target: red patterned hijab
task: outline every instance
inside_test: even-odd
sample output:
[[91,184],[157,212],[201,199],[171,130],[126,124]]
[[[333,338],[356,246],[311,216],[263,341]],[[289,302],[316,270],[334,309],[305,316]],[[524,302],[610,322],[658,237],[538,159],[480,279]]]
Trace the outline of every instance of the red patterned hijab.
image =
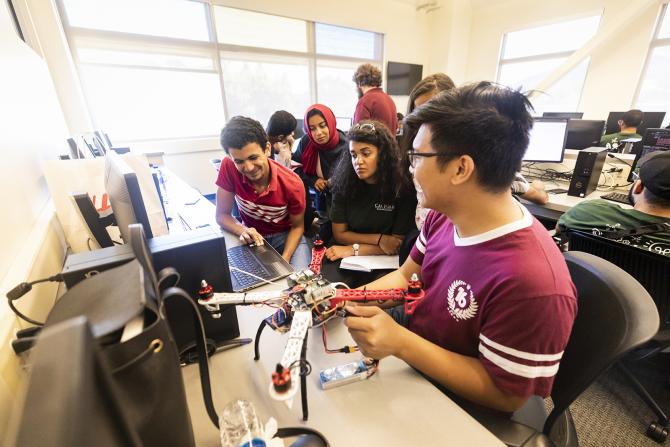
[[[318,151],[327,151],[336,147],[339,142],[339,133],[336,127],[336,119],[331,109],[324,105],[320,104],[314,104],[307,109],[304,118],[304,128],[309,140],[307,147],[303,149],[302,156],[303,171],[307,174],[312,175],[316,174],[316,170],[318,158]],[[319,111],[326,122],[329,132],[329,140],[326,144],[322,145],[315,141],[309,128],[308,120],[308,116],[313,109]]]

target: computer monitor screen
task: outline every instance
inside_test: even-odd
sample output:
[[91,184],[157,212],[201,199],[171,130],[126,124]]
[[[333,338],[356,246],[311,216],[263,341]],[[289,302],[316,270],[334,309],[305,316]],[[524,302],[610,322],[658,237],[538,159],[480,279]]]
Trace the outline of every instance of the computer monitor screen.
[[581,119],[583,116],[583,112],[544,112],[542,117],[551,118],[562,118],[577,119]]
[[637,175],[639,172],[639,166],[649,154],[659,151],[666,151],[670,150],[670,129],[653,128],[651,129],[647,129],[642,140],[642,147],[641,151],[637,153],[628,178],[628,182],[632,182],[637,179]]
[[150,239],[153,235],[136,173],[130,167],[120,156],[113,151],[109,151],[106,156],[104,181],[106,191],[122,238],[126,244],[129,240],[128,225],[135,223],[139,223],[143,225],[146,237]]
[[422,78],[423,65],[392,62],[388,62],[387,67],[387,91],[389,95],[409,95],[412,89]]
[[575,149],[580,150],[598,145],[603,134],[603,130],[605,126],[605,121],[599,120],[589,120],[571,119],[568,123],[567,135],[565,145],[566,149]]
[[533,127],[530,132],[529,139],[529,144],[522,161],[529,162],[554,162],[559,163],[563,161],[564,147],[568,120],[557,118],[535,118]]
[[[647,129],[656,128],[660,128],[665,117],[665,112],[643,112],[643,117],[641,125],[637,129],[637,133],[644,136]],[[610,112],[607,119],[607,123],[605,132],[606,134],[617,133],[621,130],[617,122],[622,119],[624,112]]]

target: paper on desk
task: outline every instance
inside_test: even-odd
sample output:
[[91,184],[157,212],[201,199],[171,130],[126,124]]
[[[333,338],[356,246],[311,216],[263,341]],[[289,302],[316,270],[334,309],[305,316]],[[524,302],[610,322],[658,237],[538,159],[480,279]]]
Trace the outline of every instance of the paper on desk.
[[352,256],[341,259],[340,268],[345,269],[370,272],[377,269],[395,269],[399,268],[399,257],[396,255],[375,255],[371,256]]

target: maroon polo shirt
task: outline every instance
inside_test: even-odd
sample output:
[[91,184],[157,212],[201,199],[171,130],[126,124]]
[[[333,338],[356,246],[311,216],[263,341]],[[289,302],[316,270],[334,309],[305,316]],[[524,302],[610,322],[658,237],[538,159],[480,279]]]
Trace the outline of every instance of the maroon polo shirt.
[[576,292],[563,257],[544,227],[523,207],[524,218],[474,237],[460,238],[451,220],[443,215],[431,210],[411,253],[411,258],[421,266],[421,273],[425,286],[425,297],[418,305],[409,322],[409,329],[426,339],[448,350],[479,359],[498,388],[521,398],[536,395],[547,397],[550,393],[577,311]]
[[381,88],[377,87],[370,90],[361,97],[358,102],[354,113],[353,124],[366,119],[379,121],[385,124],[391,131],[394,136],[398,130],[397,110],[395,104],[390,96],[385,93]]

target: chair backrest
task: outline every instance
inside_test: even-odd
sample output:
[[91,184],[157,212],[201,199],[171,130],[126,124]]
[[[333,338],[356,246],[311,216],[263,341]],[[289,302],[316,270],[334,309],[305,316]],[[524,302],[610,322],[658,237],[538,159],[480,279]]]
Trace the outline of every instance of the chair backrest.
[[564,352],[551,394],[554,407],[544,426],[544,433],[549,434],[553,425],[575,399],[610,366],[631,350],[652,338],[657,332],[659,325],[659,317],[654,302],[644,288],[630,275],[615,265],[597,256],[582,252],[571,251],[564,254],[578,297],[578,310],[569,341]]
[[605,259],[623,269],[636,279],[648,292],[656,304],[661,319],[660,330],[670,329],[670,256],[645,250],[586,232],[572,230],[568,232],[569,249],[589,253]]

